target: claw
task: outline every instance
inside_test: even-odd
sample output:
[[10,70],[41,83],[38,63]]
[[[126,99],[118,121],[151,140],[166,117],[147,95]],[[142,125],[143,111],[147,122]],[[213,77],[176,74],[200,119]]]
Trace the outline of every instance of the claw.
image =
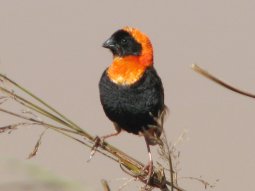
[[147,179],[145,187],[149,184],[153,173],[153,162],[151,153],[150,148],[150,146],[148,141],[145,136],[145,140],[146,144],[149,157],[149,160],[148,164],[142,169],[145,171],[147,170],[148,172]]
[[97,149],[101,143],[102,142],[100,138],[101,137],[96,136],[94,140],[95,143],[94,144],[91,150],[89,160],[88,158],[87,162],[90,162],[93,157],[95,154],[97,150]]
[[110,137],[116,136],[117,135],[121,132],[120,128],[119,128],[115,125],[116,132],[114,133],[103,136],[101,138],[97,136],[96,136],[94,140],[94,144],[91,150],[90,156],[88,160],[87,161],[87,162],[91,161],[91,160],[95,154],[97,150],[98,147],[103,144],[104,140]]
[[151,159],[145,167],[144,165],[143,171],[148,171],[146,183],[146,186],[149,184],[153,173],[153,162]]

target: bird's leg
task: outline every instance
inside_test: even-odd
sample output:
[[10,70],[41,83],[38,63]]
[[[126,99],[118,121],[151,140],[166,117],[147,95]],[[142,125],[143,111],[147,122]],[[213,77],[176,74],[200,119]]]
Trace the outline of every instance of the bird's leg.
[[104,140],[110,137],[116,136],[122,131],[118,130],[116,132],[106,135],[105,135],[98,139],[101,139],[101,142],[104,142]]
[[146,144],[149,157],[149,160],[147,165],[145,166],[144,166],[143,170],[146,171],[144,170],[148,170],[147,181],[147,183],[146,184],[147,186],[150,181],[152,175],[153,169],[153,162],[151,153],[150,148],[149,142],[146,138],[145,136],[145,140]]
[[105,141],[104,140],[110,137],[117,136],[121,131],[121,129],[117,126],[118,125],[114,123],[115,128],[116,132],[106,135],[105,135],[101,137],[96,136],[94,140],[94,144],[91,150],[90,156],[88,161],[90,161],[96,152],[96,151],[100,144],[101,144]]

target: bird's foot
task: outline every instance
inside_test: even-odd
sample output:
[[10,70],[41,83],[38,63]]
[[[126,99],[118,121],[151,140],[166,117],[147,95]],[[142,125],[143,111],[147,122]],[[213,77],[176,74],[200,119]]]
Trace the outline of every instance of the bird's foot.
[[91,149],[90,156],[87,162],[88,162],[92,159],[96,152],[98,147],[102,144],[103,140],[101,140],[101,138],[97,136],[96,136],[94,140],[94,144],[92,148]]
[[88,160],[88,162],[90,161],[95,154],[97,149],[99,146],[103,146],[104,140],[110,137],[112,137],[117,135],[122,131],[118,128],[117,127],[116,125],[115,129],[116,127],[116,132],[100,137],[96,136],[94,139],[94,144],[91,150],[90,156]]
[[151,161],[149,161],[147,165],[144,166],[143,170],[145,173],[146,175],[147,173],[146,183],[146,187],[150,182],[151,178],[153,174],[153,162]]

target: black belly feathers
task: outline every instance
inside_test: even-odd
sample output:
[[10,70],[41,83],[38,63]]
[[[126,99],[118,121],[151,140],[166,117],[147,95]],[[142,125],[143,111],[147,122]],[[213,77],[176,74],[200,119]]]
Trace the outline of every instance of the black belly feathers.
[[100,99],[105,113],[110,120],[117,124],[119,128],[123,129],[129,133],[138,134],[147,130],[153,126],[157,126],[157,123],[154,117],[158,117],[165,109],[164,100],[164,93],[162,83],[160,78],[152,65],[151,67],[146,70],[142,78],[133,84],[124,86],[116,84],[111,81],[107,75],[107,69],[103,74],[99,83],[100,95]]

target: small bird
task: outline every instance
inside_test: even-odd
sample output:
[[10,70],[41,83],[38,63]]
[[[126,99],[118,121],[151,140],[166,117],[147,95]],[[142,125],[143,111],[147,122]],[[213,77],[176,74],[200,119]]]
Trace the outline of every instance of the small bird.
[[148,182],[152,174],[153,168],[153,163],[150,149],[150,145],[162,144],[160,137],[163,129],[163,121],[166,111],[166,107],[164,103],[164,91],[162,83],[153,65],[153,47],[147,35],[135,28],[129,27],[125,27],[117,31],[107,40],[103,43],[103,47],[110,49],[113,55],[113,62],[103,73],[99,83],[100,99],[106,116],[113,122],[116,132],[102,137],[99,139],[103,141],[107,138],[117,135],[123,130],[136,135],[140,135],[144,136],[149,156],[149,161],[144,170],[148,170]]

